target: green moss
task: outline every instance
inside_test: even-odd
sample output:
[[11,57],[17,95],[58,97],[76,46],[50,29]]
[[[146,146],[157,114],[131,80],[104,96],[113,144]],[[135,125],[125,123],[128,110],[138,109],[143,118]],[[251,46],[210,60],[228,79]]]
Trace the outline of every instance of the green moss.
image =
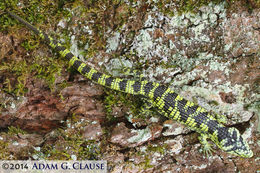
[[138,152],[137,154],[142,157],[143,155],[144,159],[144,161],[139,164],[137,164],[145,169],[148,169],[153,167],[155,166],[151,164],[151,160],[154,159],[154,156],[152,156],[156,153],[160,153],[161,155],[165,155],[167,144],[165,144],[161,146],[157,146],[152,144],[149,144],[146,149],[145,152]]
[[[105,108],[107,115],[108,121],[114,121],[116,118],[112,115],[113,109],[113,107],[119,104],[120,103],[118,99],[117,100],[118,95],[113,95],[112,93],[110,94],[109,95],[105,97],[104,104],[105,102]],[[108,91],[107,93],[109,93]]]
[[21,46],[27,50],[28,51],[33,50],[37,48],[38,48],[39,44],[39,41],[35,40],[31,40],[33,39],[29,40],[25,40],[25,41],[21,43]]
[[[11,75],[11,77],[5,79],[3,91],[5,91],[9,93],[13,93],[18,96],[20,95],[24,95],[28,90],[27,86],[26,88],[26,83],[29,78],[31,78],[31,74],[34,74],[34,77],[37,78],[45,79],[49,87],[52,91],[55,89],[55,82],[57,75],[61,75],[61,71],[63,68],[63,64],[66,64],[60,59],[56,59],[37,57],[32,61],[28,62],[24,60],[20,61],[14,61],[6,63],[0,64],[0,71],[7,73]],[[67,85],[60,84],[61,87],[65,87]],[[13,78],[15,78],[15,82],[13,82]],[[49,60],[47,61],[43,61],[47,59]],[[12,82],[11,80],[10,78],[12,78]]]
[[0,141],[0,159],[2,160],[6,160],[15,159],[15,157],[14,159],[12,155],[8,150],[8,143],[1,140]]
[[[227,1],[229,5],[229,6],[233,6],[231,5],[234,4],[239,1],[244,7],[247,7],[248,11],[251,12],[252,12],[253,8],[254,9],[260,8],[260,0],[229,0]],[[235,8],[237,7],[235,6],[234,6]]]
[[[22,14],[26,14],[24,18],[28,21],[32,23],[42,23],[44,18],[44,15],[38,12],[42,10],[42,6],[40,2],[39,4],[39,1],[30,1],[30,4],[26,3],[26,1],[10,0],[4,0],[6,1],[2,4],[0,4],[0,6],[3,10],[6,9],[12,11],[14,11],[20,15],[23,16]],[[12,20],[15,21],[9,24],[17,23],[15,24],[19,23],[18,22],[12,19],[7,15],[9,14],[5,14],[4,17],[5,20],[4,20],[0,22],[6,21],[7,17],[8,18],[10,19],[8,21]],[[23,8],[19,8],[22,4],[26,7]],[[20,3],[19,5],[17,4]]]
[[145,168],[143,169],[146,169],[154,167],[155,166],[151,165],[151,158],[152,157],[146,156],[145,155],[144,162],[139,165],[141,165]]
[[15,127],[11,126],[9,127],[8,128],[8,134],[11,135],[23,134],[27,134],[27,133],[18,127]]
[[84,139],[80,132],[81,132],[80,129],[75,126],[74,130],[69,129],[69,130],[58,129],[52,134],[55,134],[54,138],[56,138],[60,140],[56,142],[55,146],[51,145],[47,145],[49,144],[43,146],[39,152],[35,150],[34,155],[34,157],[38,159],[55,160],[70,160],[72,159],[72,155],[76,156],[77,160],[97,160],[101,158],[101,149],[97,141],[92,140],[88,140],[88,141]]
[[148,144],[147,151],[151,151],[149,152],[153,153],[157,152],[163,155],[165,154],[166,149],[165,149],[167,146],[167,144],[165,144],[161,146],[157,145],[159,146],[155,146],[150,144],[149,146]]
[[104,100],[105,105],[105,109],[107,114],[108,121],[112,121],[116,120],[116,119],[112,113],[113,113],[113,108],[117,106],[120,106],[125,105],[126,101],[126,94],[120,92],[112,91],[108,89],[105,89],[105,91],[107,95]]
[[[211,2],[218,3],[223,1],[219,0],[181,0],[177,2],[175,2],[170,0],[162,1],[164,0],[160,0],[154,4],[160,9],[160,11],[171,16],[176,15],[176,12],[180,14],[188,11],[192,12],[196,12],[200,7],[208,4]],[[174,9],[178,10],[176,11],[172,10]]]
[[13,61],[14,62],[0,64],[0,71],[7,73],[12,73],[12,77],[11,78],[15,77],[17,82],[13,83],[10,78],[6,78],[4,82],[4,86],[3,91],[5,91],[9,93],[13,93],[17,95],[23,95],[27,90],[27,88],[25,86],[26,80],[29,73],[29,70],[28,70],[26,61],[21,61],[17,62]]
[[[12,153],[14,152],[10,150],[10,146],[13,141],[12,140],[12,136],[17,136],[17,134],[26,134],[28,133],[24,131],[18,127],[15,127],[12,126],[8,127],[8,132],[2,132],[0,135],[1,139],[0,140],[0,159],[3,160],[11,160],[22,159],[23,157],[25,158],[29,158],[27,157],[29,150],[28,152],[28,148],[26,146],[24,149],[20,150],[15,153]],[[2,137],[3,136],[5,137]],[[5,138],[7,139],[4,139]]]
[[73,138],[67,139],[61,143],[56,144],[56,146],[50,145],[43,146],[40,151],[35,151],[34,155],[37,155],[39,159],[52,160],[72,160],[72,155],[76,155],[77,160],[98,160],[100,157],[100,148],[96,145],[94,141],[90,141],[84,142],[79,140],[79,138],[75,138],[71,137]]
[[[197,12],[197,11],[200,7],[208,5],[210,3],[215,3],[217,4],[223,2],[222,0],[182,0],[178,1],[164,0],[160,0],[153,4],[156,5],[159,9],[160,11],[171,16],[176,15],[176,12],[180,14],[187,12]],[[247,7],[249,11],[255,8],[260,8],[260,0],[254,0],[250,1],[242,0],[227,0],[227,8],[231,7],[233,5],[238,1],[242,2],[243,5]],[[176,9],[176,11],[172,10],[175,9]]]
[[135,117],[136,118],[146,119],[147,114],[142,114],[141,110],[141,106],[144,104],[140,97],[139,99],[135,96],[120,92],[111,90],[112,89],[105,89],[107,96],[105,96],[105,100],[104,100],[108,121],[112,121],[116,120],[116,117],[112,114],[113,110],[113,108],[118,107],[125,107],[129,109],[130,111]]
[[[55,59],[47,57],[42,59],[41,57],[36,57],[34,60],[33,64],[29,67],[31,72],[34,72],[36,78],[44,79],[47,83],[50,89],[53,91],[55,90],[55,83],[56,77],[61,75],[61,72],[63,68],[66,63],[64,60],[60,59]],[[60,88],[62,89],[67,86],[67,84],[65,80],[63,83],[59,84]]]

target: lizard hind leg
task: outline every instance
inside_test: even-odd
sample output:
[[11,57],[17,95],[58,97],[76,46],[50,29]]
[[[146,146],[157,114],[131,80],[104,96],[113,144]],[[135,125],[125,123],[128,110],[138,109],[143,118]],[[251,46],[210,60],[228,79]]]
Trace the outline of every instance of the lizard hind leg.
[[156,111],[152,108],[154,108],[154,105],[152,101],[144,97],[140,97],[134,112],[137,117],[147,119],[145,118],[151,117],[156,114]]
[[152,100],[151,102],[149,99],[142,98],[142,101],[143,103],[140,108],[140,112],[138,112],[142,115],[146,116],[152,114],[153,112],[151,109],[153,106]]
[[141,108],[141,111],[145,111],[151,109],[153,106],[152,100],[151,102],[149,99],[143,99],[143,103],[144,102]]

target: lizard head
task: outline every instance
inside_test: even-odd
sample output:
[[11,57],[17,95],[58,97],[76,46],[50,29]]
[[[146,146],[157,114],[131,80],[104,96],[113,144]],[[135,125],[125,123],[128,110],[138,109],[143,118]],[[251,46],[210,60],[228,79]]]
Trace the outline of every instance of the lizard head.
[[[219,141],[219,147],[224,151],[228,153],[236,155],[241,157],[248,158],[252,157],[253,155],[253,153],[248,144],[246,140],[242,138],[241,134],[239,132],[236,128],[232,127],[228,128],[225,128],[226,131],[225,134],[226,137]],[[221,139],[220,137],[219,139]]]

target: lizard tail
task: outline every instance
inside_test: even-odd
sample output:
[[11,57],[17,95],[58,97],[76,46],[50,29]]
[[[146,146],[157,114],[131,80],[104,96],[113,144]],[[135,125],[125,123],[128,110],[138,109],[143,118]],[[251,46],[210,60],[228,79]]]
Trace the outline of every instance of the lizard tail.
[[20,22],[27,26],[29,28],[33,31],[38,35],[40,34],[40,31],[35,27],[20,17],[9,11],[6,11],[9,15],[16,19]]

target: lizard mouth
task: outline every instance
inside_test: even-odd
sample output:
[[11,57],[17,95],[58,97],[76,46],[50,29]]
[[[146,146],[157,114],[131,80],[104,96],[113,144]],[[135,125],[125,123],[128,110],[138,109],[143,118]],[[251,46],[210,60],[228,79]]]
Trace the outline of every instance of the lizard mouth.
[[251,158],[253,156],[253,152],[252,151],[248,151],[242,152],[235,151],[235,154],[239,156],[247,158]]

